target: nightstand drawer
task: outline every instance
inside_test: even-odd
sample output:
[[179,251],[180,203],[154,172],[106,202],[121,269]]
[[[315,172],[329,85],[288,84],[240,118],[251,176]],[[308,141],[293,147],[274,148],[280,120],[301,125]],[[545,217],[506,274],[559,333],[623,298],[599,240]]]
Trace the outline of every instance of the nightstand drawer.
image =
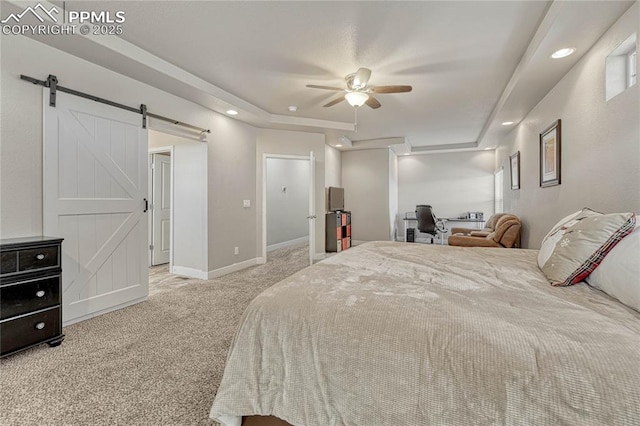
[[53,306],[60,304],[60,276],[52,276],[54,277],[41,278],[29,281],[24,281],[10,285],[0,287],[0,320]]
[[56,337],[61,335],[61,312],[59,307],[27,315],[13,319],[0,322],[0,356]]
[[29,249],[24,249],[19,251],[18,256],[19,261],[18,266],[18,271],[27,271],[59,266],[58,246],[47,246],[49,247],[44,247]]
[[13,273],[17,272],[17,265],[18,251],[10,251],[8,252],[4,252],[0,253],[0,274],[6,274]]

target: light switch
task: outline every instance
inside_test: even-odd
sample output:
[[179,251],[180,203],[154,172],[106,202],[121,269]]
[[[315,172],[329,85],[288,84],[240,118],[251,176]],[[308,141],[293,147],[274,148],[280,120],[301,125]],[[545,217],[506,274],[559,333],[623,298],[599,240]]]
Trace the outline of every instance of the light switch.
[[251,207],[251,201],[249,200],[243,200],[243,206],[244,208],[248,208]]

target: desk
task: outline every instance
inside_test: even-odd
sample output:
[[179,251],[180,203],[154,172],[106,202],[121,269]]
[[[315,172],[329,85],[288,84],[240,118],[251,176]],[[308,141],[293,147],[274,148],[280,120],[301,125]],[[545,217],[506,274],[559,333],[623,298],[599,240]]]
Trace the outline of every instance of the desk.
[[[437,220],[443,221],[448,231],[440,242],[443,244],[447,241],[447,236],[450,232],[450,230],[453,225],[466,224],[471,224],[479,229],[482,229],[485,222],[485,219],[474,219],[452,218],[437,218]],[[406,230],[411,227],[417,228],[417,220],[415,217],[407,217],[406,213],[403,219],[404,228],[403,231],[403,241],[406,242],[407,241],[406,234]],[[416,222],[412,227],[412,222]]]
[[465,223],[470,223],[475,224],[475,225],[478,229],[482,229],[485,222],[485,220],[483,219],[473,219],[451,218],[442,218],[441,220],[448,222]]

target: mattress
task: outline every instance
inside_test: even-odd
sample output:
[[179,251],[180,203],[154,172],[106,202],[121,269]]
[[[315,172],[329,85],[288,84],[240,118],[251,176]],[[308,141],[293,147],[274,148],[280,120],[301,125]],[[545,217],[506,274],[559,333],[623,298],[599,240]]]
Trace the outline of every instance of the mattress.
[[229,352],[225,372],[209,415],[227,425],[239,425],[243,415],[274,415],[294,425],[316,426],[339,425],[529,425],[533,424],[574,425],[637,425],[640,421],[640,314],[583,283],[570,287],[551,287],[536,265],[536,250],[449,247],[389,242],[372,242],[350,249],[292,275],[259,295],[247,308]]

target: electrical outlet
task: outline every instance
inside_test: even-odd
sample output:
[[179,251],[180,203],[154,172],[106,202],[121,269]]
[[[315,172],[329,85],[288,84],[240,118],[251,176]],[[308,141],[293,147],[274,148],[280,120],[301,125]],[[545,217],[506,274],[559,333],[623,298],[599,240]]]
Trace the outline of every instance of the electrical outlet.
[[235,255],[239,255],[239,247],[235,247],[234,249],[234,253]]

